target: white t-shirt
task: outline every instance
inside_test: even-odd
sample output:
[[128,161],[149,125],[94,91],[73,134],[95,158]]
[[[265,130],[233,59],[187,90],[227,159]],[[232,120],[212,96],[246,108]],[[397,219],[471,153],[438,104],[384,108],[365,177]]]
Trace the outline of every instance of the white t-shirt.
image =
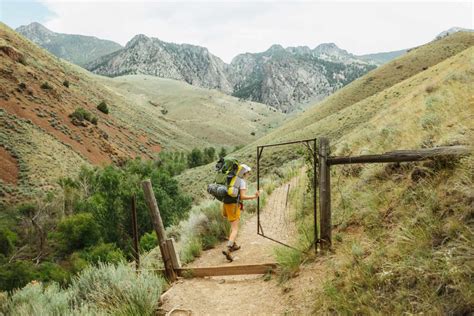
[[239,189],[247,189],[246,182],[243,178],[242,180],[241,178],[240,183]]

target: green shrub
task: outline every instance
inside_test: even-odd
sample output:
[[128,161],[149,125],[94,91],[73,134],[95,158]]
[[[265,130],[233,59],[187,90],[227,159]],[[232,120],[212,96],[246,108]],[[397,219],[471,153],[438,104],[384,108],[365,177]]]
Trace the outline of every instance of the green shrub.
[[68,116],[79,121],[81,121],[85,120],[90,121],[92,117],[92,114],[88,111],[81,107],[78,107],[73,113]]
[[37,271],[38,280],[40,280],[44,282],[53,281],[57,282],[64,285],[69,279],[69,273],[59,265],[51,262],[43,262],[38,266]]
[[80,213],[64,218],[58,225],[57,232],[54,237],[59,241],[62,252],[68,253],[95,245],[100,241],[100,228],[92,214],[88,213]]
[[45,90],[50,90],[54,88],[48,83],[48,82],[44,82],[40,87]]
[[105,101],[102,101],[97,107],[98,110],[106,114],[110,113],[109,112],[108,106],[107,105]]
[[81,122],[85,120],[90,122],[95,125],[97,125],[98,121],[98,118],[85,109],[81,107],[79,107],[72,113],[68,116],[73,120],[74,123],[74,120]]
[[158,246],[158,242],[157,237],[155,232],[148,232],[150,233],[145,233],[140,239],[140,245],[141,251],[146,252],[147,252],[153,249]]
[[144,271],[137,275],[133,269],[124,264],[115,265],[105,264],[99,264],[98,267],[88,267],[77,277],[73,280],[70,288],[74,302],[74,306],[89,305],[100,307],[101,311],[108,314],[123,315],[154,315],[158,304],[159,298],[162,292],[165,281],[154,274]]
[[102,243],[95,246],[89,248],[81,252],[81,257],[87,261],[94,264],[98,264],[100,262],[106,263],[117,264],[126,260],[123,253],[115,244],[111,243]]
[[14,244],[17,239],[17,235],[9,229],[7,228],[0,228],[0,254],[3,254],[4,256],[8,256],[12,251],[14,248]]
[[69,256],[69,266],[70,266],[69,270],[70,270],[72,274],[76,274],[80,272],[90,265],[88,263],[82,256],[82,253],[78,251],[73,253]]
[[33,262],[28,261],[14,261],[16,262],[7,263],[0,265],[0,291],[10,291],[17,288],[21,288],[36,277],[36,273]]
[[64,87],[69,88],[70,83],[68,82],[70,81],[66,80],[64,81],[63,82],[63,86],[66,86]]
[[188,166],[189,168],[193,168],[198,166],[203,165],[203,160],[204,162],[203,155],[203,154],[199,148],[194,148],[188,155],[187,159],[188,161]]
[[71,315],[70,304],[72,299],[70,290],[62,290],[58,284],[54,283],[48,286],[46,286],[41,283],[31,283],[21,289],[15,292],[11,297],[6,306],[6,315],[18,315],[22,316],[33,315]]
[[185,243],[181,250],[180,255],[181,262],[185,264],[188,263],[192,261],[201,254],[202,250],[202,246],[201,241],[198,237],[193,237]]
[[41,283],[32,283],[14,293],[6,303],[5,314],[10,315],[155,315],[157,305],[165,283],[163,279],[146,271],[142,271],[138,276],[128,265],[121,264],[117,266],[102,264],[97,267],[90,266],[72,280],[71,285],[65,289],[61,289],[56,282],[46,286]]

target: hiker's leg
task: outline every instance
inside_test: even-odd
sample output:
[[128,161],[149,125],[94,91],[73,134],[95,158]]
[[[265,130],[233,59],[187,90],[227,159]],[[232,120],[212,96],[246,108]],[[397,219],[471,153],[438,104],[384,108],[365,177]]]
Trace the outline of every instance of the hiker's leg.
[[236,219],[230,223],[231,225],[231,230],[229,238],[229,243],[230,241],[232,245],[234,243],[237,236],[238,231],[239,227],[239,219]]

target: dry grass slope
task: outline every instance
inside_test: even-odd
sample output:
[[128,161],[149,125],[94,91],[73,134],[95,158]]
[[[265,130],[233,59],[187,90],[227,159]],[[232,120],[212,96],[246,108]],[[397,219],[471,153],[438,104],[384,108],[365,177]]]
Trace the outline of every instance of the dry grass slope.
[[[82,164],[92,164],[121,163],[124,159],[136,157],[153,158],[164,147],[168,149],[191,149],[195,146],[208,146],[235,145],[250,141],[281,122],[283,115],[259,104],[244,103],[234,98],[203,89],[191,89],[173,82],[148,79],[145,85],[144,80],[129,77],[114,81],[91,74],[85,70],[55,57],[0,22],[0,105],[2,125],[0,125],[0,145],[3,149],[0,157],[9,167],[9,171],[0,173],[0,199],[12,200],[38,190],[51,189],[56,185],[58,177],[75,173]],[[223,119],[208,120],[220,106],[228,108],[231,114],[238,119],[238,125],[221,125],[216,130],[215,125]],[[81,107],[99,119],[96,125],[87,121],[74,125],[69,115]],[[103,101],[107,102],[110,114],[103,114],[96,106]],[[196,103],[210,110],[206,112],[192,111]]]
[[[305,139],[325,136],[330,138],[334,154],[356,154],[425,147],[469,142],[472,132],[470,128],[473,107],[472,90],[472,48],[474,41],[473,33],[457,33],[440,40],[418,47],[407,54],[365,75],[309,109],[306,112],[238,151],[233,155],[254,165],[256,145],[282,142],[290,140]],[[203,166],[189,171],[178,178],[184,186],[191,178],[193,183],[191,190],[196,197],[205,197],[206,195],[199,183],[208,183],[212,176],[212,166]],[[272,161],[262,161],[263,170],[283,164],[296,157],[295,153],[290,151],[281,151],[272,157]],[[436,115],[446,118],[445,125],[441,125]],[[445,105],[443,114],[438,112],[440,103]]]
[[[214,146],[231,148],[251,142],[265,134],[271,129],[281,125],[285,115],[271,107],[258,103],[241,100],[224,94],[216,90],[205,89],[189,85],[179,81],[142,75],[124,76],[111,79],[101,77],[103,83],[112,89],[117,94],[126,99],[134,108],[121,109],[121,113],[127,115],[134,122],[139,123],[141,127],[146,127],[148,132],[157,135],[162,146],[169,149],[189,150],[195,147],[201,147]],[[160,135],[169,135],[164,138]]]

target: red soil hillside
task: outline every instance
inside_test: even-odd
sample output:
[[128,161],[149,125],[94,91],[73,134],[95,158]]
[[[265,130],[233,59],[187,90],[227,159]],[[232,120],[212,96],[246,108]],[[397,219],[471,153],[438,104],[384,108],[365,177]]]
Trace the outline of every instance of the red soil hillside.
[[[157,140],[144,136],[143,130],[131,129],[127,123],[114,116],[114,107],[118,102],[123,106],[125,101],[107,91],[105,87],[96,81],[84,71],[55,57],[0,23],[0,123],[0,145],[3,149],[0,153],[0,162],[2,166],[1,178],[3,185],[14,184],[23,177],[22,185],[38,187],[28,175],[35,171],[40,172],[41,163],[49,160],[41,158],[41,150],[30,150],[35,146],[50,146],[45,152],[59,166],[49,165],[42,175],[46,182],[54,182],[54,173],[47,169],[61,168],[61,174],[67,174],[78,169],[77,163],[71,166],[61,166],[67,156],[75,157],[76,162],[82,161],[97,164],[114,162],[118,163],[125,158],[140,156],[148,159],[161,148]],[[69,115],[81,107],[98,118],[97,126],[87,121],[73,123]],[[103,100],[109,105],[110,114],[104,114],[95,108]],[[55,150],[56,146],[60,150],[63,154]],[[47,145],[52,141],[55,145]]]

